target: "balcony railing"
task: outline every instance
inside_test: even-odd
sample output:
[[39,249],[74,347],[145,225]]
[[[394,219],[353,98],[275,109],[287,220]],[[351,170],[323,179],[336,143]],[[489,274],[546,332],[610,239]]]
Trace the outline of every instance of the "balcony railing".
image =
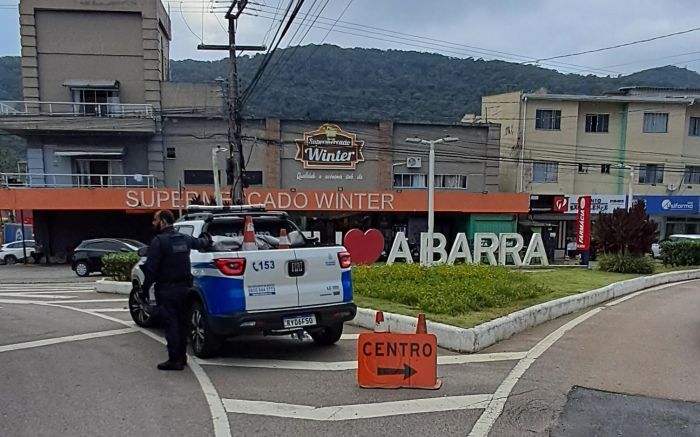
[[129,174],[131,175],[109,174],[60,174],[38,173],[0,173],[0,187],[7,187],[38,188],[66,188],[70,187],[91,188],[124,188],[129,187],[152,188],[156,187],[155,177],[151,175]]
[[60,116],[87,117],[143,118],[154,118],[154,113],[153,106],[149,104],[96,103],[64,102],[22,101],[0,101],[0,116],[20,116],[37,115]]

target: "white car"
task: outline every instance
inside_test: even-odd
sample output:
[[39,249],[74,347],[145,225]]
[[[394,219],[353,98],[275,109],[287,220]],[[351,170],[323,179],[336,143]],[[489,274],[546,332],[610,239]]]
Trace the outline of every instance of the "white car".
[[[350,255],[343,246],[318,246],[315,240],[307,239],[284,212],[266,212],[263,206],[201,207],[183,217],[173,225],[178,232],[198,237],[205,232],[212,236],[213,245],[205,250],[193,250],[190,256],[192,267],[192,283],[189,295],[190,340],[195,354],[202,359],[214,355],[226,337],[255,332],[270,335],[308,334],[318,345],[325,346],[336,343],[341,338],[344,322],[355,318],[356,306],[353,302]],[[139,250],[141,260],[132,271],[133,289],[129,298],[129,307],[132,318],[140,326],[152,326],[158,322],[153,320],[151,302],[152,290],[148,290],[148,302],[143,302],[141,292],[144,276],[140,266],[145,260],[147,247]],[[243,250],[243,224],[246,217],[251,217],[257,242],[257,250]],[[287,230],[290,248],[279,248],[281,228]]]
[[[666,241],[700,240],[700,234],[674,234],[670,236],[664,241]],[[661,250],[660,243],[654,243],[651,248],[652,254],[654,258],[661,258]]]
[[4,244],[0,247],[0,260],[4,264],[15,264],[16,262],[24,260],[25,256],[25,251],[28,258],[34,254],[35,248],[35,240],[24,240],[24,246],[22,241],[17,241]]

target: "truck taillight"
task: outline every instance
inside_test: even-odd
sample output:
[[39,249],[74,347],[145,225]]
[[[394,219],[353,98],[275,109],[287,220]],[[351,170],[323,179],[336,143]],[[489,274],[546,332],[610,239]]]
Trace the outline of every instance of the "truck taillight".
[[349,253],[347,252],[338,252],[338,257],[341,269],[342,268],[349,268],[351,265],[351,257]]
[[231,276],[238,276],[243,275],[246,265],[246,258],[221,258],[219,259],[215,259],[214,261],[217,267],[224,275]]

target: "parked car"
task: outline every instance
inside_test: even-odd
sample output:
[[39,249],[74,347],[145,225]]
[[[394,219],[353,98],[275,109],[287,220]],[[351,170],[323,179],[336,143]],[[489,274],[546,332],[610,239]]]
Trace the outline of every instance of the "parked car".
[[665,241],[700,240],[700,234],[675,234],[670,236],[666,239],[661,242],[652,244],[651,250],[654,258],[661,258],[662,254],[661,253],[661,249],[660,244]]
[[24,240],[24,246],[22,241],[17,241],[4,244],[0,247],[0,260],[2,260],[3,264],[15,264],[16,262],[24,260],[25,256],[25,248],[26,250],[26,257],[33,257],[35,249],[35,240]]
[[84,277],[89,275],[93,272],[101,272],[102,266],[102,258],[106,255],[114,253],[124,253],[137,252],[139,248],[144,247],[146,245],[136,240],[128,239],[101,238],[97,239],[85,240],[79,244],[72,254],[72,268],[78,276]]

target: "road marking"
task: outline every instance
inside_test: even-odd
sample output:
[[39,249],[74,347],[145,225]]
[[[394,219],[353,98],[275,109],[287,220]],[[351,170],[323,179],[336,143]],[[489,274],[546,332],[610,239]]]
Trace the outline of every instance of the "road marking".
[[[203,365],[256,368],[313,371],[344,371],[357,369],[358,365],[357,361],[322,362],[314,361],[269,360],[238,358],[218,358],[220,359],[196,360]],[[487,362],[519,360],[526,356],[526,352],[509,352],[505,353],[462,355],[437,356],[438,365],[452,365]]]
[[38,301],[21,300],[17,299],[4,299],[0,298],[0,303],[9,304],[28,304],[26,305],[38,303],[36,302]]
[[95,308],[91,309],[86,309],[86,311],[93,312],[97,312],[101,313],[108,312],[127,312],[130,310],[127,308]]
[[118,299],[114,298],[116,299],[97,299],[77,300],[73,300],[62,302],[64,301],[45,301],[45,303],[55,304],[56,303],[68,303],[72,304],[77,303],[86,303],[115,302],[128,303],[128,299],[120,298],[122,299]]
[[67,296],[60,294],[50,294],[36,295],[25,293],[16,293],[0,293],[0,296],[5,297],[17,297],[26,298],[45,299],[49,299],[64,300],[73,299],[75,296]]
[[343,340],[356,340],[359,338],[359,334],[355,333],[353,334],[342,334],[340,339]]
[[3,352],[14,351],[64,343],[91,339],[138,332],[134,327],[114,330],[104,331],[54,338],[27,342],[8,345],[0,346],[0,353]]
[[388,402],[321,407],[260,401],[255,401],[228,399],[222,399],[228,413],[266,416],[321,421],[339,421],[374,418],[401,415],[440,412],[484,408],[491,399],[491,395],[485,394],[478,394],[474,395],[441,397]]
[[[192,371],[199,383],[208,404],[213,424],[215,437],[231,437],[230,425],[228,419],[222,400],[213,384],[208,376],[197,362],[195,358],[188,354],[188,368]],[[125,321],[103,314],[78,308],[44,302],[37,302],[34,304],[63,308],[95,316],[107,320],[127,326],[133,326],[135,330],[142,333],[164,345],[166,344],[164,338],[154,333],[143,328],[137,327],[133,321]]]
[[[94,293],[96,293],[93,287],[90,289],[78,289],[80,290],[72,289],[53,289],[50,291],[46,290],[38,291],[17,291],[17,293],[32,295],[53,294],[60,293],[67,294],[65,293],[71,294]],[[0,294],[4,294],[4,292],[0,291]]]

